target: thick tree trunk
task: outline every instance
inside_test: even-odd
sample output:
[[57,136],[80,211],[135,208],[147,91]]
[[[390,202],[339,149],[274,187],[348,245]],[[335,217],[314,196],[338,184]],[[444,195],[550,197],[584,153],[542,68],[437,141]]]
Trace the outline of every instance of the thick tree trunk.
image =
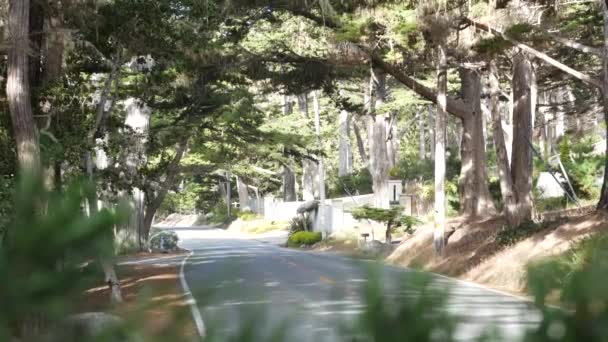
[[372,177],[372,186],[374,194],[374,205],[379,208],[389,208],[390,204],[389,185],[388,186],[390,164],[387,152],[386,135],[386,124],[384,115],[370,115],[368,121],[369,161],[369,170]]
[[42,80],[44,85],[57,81],[61,75],[63,67],[64,45],[64,36],[61,31],[63,24],[63,18],[62,11],[58,0],[51,0],[49,3],[49,14],[45,26],[45,37],[44,48],[45,54]]
[[[396,125],[396,113],[388,112],[384,110],[381,112],[385,115],[386,145],[387,156],[389,165],[389,170],[395,166],[397,158],[397,148],[396,135],[394,132]],[[388,91],[386,81],[387,75],[382,71],[377,71],[376,74],[375,90],[376,98],[375,111],[379,107],[381,108],[388,100]]]
[[10,46],[8,51],[7,82],[6,94],[12,121],[13,133],[16,143],[19,168],[21,173],[29,173],[40,174],[41,170],[40,148],[38,132],[32,111],[29,78],[29,70],[27,48],[29,44],[29,26],[30,0],[9,0],[9,8],[8,29]]
[[365,144],[358,123],[355,121],[352,122],[353,126],[353,129],[355,136],[357,144],[358,151],[363,165],[367,166],[369,162],[369,158],[367,155],[365,148]]
[[283,106],[283,114],[285,115],[289,115],[293,113],[293,101],[292,97],[288,95],[284,95],[283,100],[284,101]]
[[297,201],[297,196],[295,186],[295,175],[291,168],[284,164],[283,171],[283,200],[286,202],[292,202]]
[[[150,108],[139,99],[130,98],[125,101],[125,108],[127,113],[124,125],[132,129],[133,135],[129,137],[130,142],[125,149],[125,160],[126,170],[129,178],[134,179],[138,178],[139,169],[146,163],[146,143],[147,143],[151,112]],[[143,249],[146,241],[142,236],[144,229],[146,200],[144,190],[134,186],[130,194],[124,194],[125,198],[131,209],[131,215],[129,221],[126,226],[122,228],[120,244],[128,248],[136,248]]]
[[480,101],[481,89],[480,74],[475,70],[460,68],[462,98],[471,108],[470,114],[462,117],[462,132],[461,155],[462,166],[459,180],[460,208],[461,214],[471,218],[486,215],[493,215],[496,211],[488,186],[488,179],[486,171],[486,164],[485,143],[483,131],[483,115]]
[[502,198],[504,206],[504,212],[510,226],[515,227],[519,224],[519,219],[517,213],[517,200],[513,188],[513,183],[509,164],[508,151],[506,147],[499,102],[500,92],[498,74],[498,69],[495,61],[491,60],[489,67],[489,79],[491,95],[490,102],[490,110],[492,117],[492,121],[493,135],[497,158],[497,164]]
[[438,53],[439,59],[437,67],[437,110],[435,130],[435,165],[434,169],[435,175],[435,190],[434,207],[435,211],[434,224],[434,247],[437,254],[442,255],[445,246],[446,206],[445,186],[446,170],[446,148],[445,144],[446,136],[447,108],[447,58],[445,45],[441,44],[438,47]]
[[[100,256],[99,261],[104,272],[105,281],[110,290],[110,298],[112,303],[121,303],[123,300],[119,281],[115,271],[113,262],[104,256]],[[88,203],[89,217],[95,216],[98,212],[98,200],[97,191],[91,191],[87,200]],[[85,160],[87,176],[92,184],[95,184],[94,170],[93,172],[94,164],[93,157],[91,152],[86,152]]]
[[[374,206],[380,208],[390,208],[389,188],[388,184],[390,163],[388,159],[386,129],[386,125],[385,115],[376,115],[376,105],[382,105],[384,97],[380,98],[384,91],[384,81],[383,74],[380,73],[377,80],[375,80],[373,71],[370,72],[370,82],[364,85],[364,104],[367,115],[367,132],[369,155],[369,161],[368,168],[372,178],[372,187],[374,195]],[[374,87],[378,96],[378,102],[374,97]]]
[[342,110],[340,114],[339,141],[339,150],[338,173],[339,176],[344,176],[348,175],[352,173],[353,163],[353,159],[352,150],[350,142],[350,115],[346,110]]
[[243,181],[242,177],[237,176],[236,179],[237,185],[237,189],[239,200],[239,206],[241,211],[251,211],[251,208],[249,204],[249,194],[247,184]]
[[45,17],[45,8],[41,1],[35,0],[30,2],[29,31],[29,42],[30,40],[28,57],[29,61],[29,73],[30,85],[32,89],[35,89],[41,85],[42,81],[42,50],[44,34],[43,36]]
[[[326,197],[325,190],[325,174],[323,157],[324,156],[320,155],[318,164],[319,184],[319,206],[318,213],[319,221],[318,227],[320,228],[324,238],[328,232],[327,227],[325,220],[325,201]],[[320,107],[318,91],[313,91],[313,107],[315,118],[315,131],[317,139],[317,144],[319,149],[322,149],[321,132]]]
[[304,93],[297,96],[298,104],[298,108],[300,113],[304,114],[304,116],[307,120],[309,118],[308,101],[308,94]]
[[302,164],[303,169],[302,180],[302,192],[304,201],[309,201],[318,198],[319,193],[318,189],[319,181],[318,165],[315,161],[308,159],[303,159]]
[[514,100],[513,116],[514,130],[513,146],[511,162],[511,175],[517,202],[517,221],[521,222],[527,219],[531,219],[532,213],[532,199],[531,195],[532,183],[532,171],[533,165],[531,144],[532,138],[532,121],[536,105],[536,80],[532,64],[529,58],[523,53],[518,53],[514,56],[513,67],[513,75],[512,84]]
[[606,149],[604,177],[599,201],[597,207],[599,209],[608,209],[608,5],[605,0],[600,0],[603,15],[604,31],[602,65],[602,71],[603,75],[602,82],[602,87],[601,91],[602,95],[603,106],[607,137],[606,142],[607,144]]

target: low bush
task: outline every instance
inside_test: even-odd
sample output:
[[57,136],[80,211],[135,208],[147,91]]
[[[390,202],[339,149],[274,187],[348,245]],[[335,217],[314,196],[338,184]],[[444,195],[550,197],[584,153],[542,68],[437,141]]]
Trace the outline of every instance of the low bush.
[[500,246],[510,246],[515,244],[537,233],[538,232],[548,228],[548,223],[544,222],[540,223],[537,223],[531,220],[527,220],[522,223],[517,227],[513,228],[505,226],[497,233],[495,240]]
[[288,240],[288,247],[298,247],[302,245],[310,246],[322,240],[322,234],[319,232],[300,231],[291,235]]
[[289,231],[289,236],[290,236],[298,232],[304,231],[308,231],[311,226],[311,223],[309,218],[307,217],[298,215],[290,220],[288,227]]
[[163,230],[159,230],[161,231],[155,233],[150,237],[149,241],[149,245],[150,249],[154,250],[171,251],[177,250],[178,246],[179,238],[175,232],[171,231]]
[[[572,244],[571,249],[562,254],[537,261],[529,265],[527,273],[528,281],[528,290],[535,298],[537,304],[542,305],[551,297],[558,299],[561,304],[568,308],[576,310],[578,315],[572,317],[580,319],[571,323],[578,323],[583,330],[573,332],[578,333],[579,340],[594,341],[604,341],[608,333],[608,292],[605,287],[608,282],[608,233],[597,233]],[[585,327],[594,327],[586,330]]]
[[329,175],[328,186],[328,197],[331,198],[342,197],[356,195],[368,194],[373,193],[372,184],[372,179],[368,169],[363,167],[362,169],[356,170],[351,174],[344,176],[338,176],[337,173]]
[[245,211],[241,211],[237,210],[236,212],[235,210],[235,216],[239,218],[244,221],[252,221],[260,218],[259,215],[249,210]]
[[228,223],[232,218],[228,216],[228,212],[227,209],[226,204],[222,202],[219,202],[216,206],[212,208],[208,216],[209,221],[212,223]]
[[534,204],[537,212],[543,212],[559,210],[567,208],[568,201],[566,197],[563,196],[561,197],[543,198],[535,199]]

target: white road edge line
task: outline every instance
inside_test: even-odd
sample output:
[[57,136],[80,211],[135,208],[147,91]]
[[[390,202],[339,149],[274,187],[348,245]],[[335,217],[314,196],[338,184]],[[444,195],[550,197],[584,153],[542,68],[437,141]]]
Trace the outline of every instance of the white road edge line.
[[195,298],[194,298],[185,278],[184,270],[187,260],[195,253],[192,251],[190,251],[189,255],[185,257],[182,261],[180,269],[180,280],[182,288],[187,300],[186,301],[190,307],[191,313],[196,326],[197,332],[201,340],[205,338],[206,334],[206,330],[204,322],[202,316]]

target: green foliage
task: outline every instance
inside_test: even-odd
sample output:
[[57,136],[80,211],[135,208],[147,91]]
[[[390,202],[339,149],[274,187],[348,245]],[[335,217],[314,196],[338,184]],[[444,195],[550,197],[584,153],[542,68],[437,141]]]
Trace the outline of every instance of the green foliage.
[[236,210],[235,215],[238,218],[244,221],[252,221],[260,218],[260,216],[253,212],[249,210],[245,211]]
[[151,232],[149,242],[149,247],[153,250],[172,251],[177,250],[178,246],[179,238],[175,232],[166,230],[160,230],[156,232]]
[[500,37],[492,36],[493,37],[479,39],[472,47],[473,50],[479,54],[492,56],[500,53],[511,46],[509,42]]
[[15,183],[13,177],[4,176],[0,176],[0,247],[2,243],[5,233],[8,229],[14,215],[14,201],[13,201],[15,193],[14,192]]
[[[430,181],[434,179],[434,161],[430,159],[423,159],[423,160],[412,158],[403,158],[397,164],[395,172],[398,177],[405,180],[413,180]],[[459,176],[461,167],[461,162],[457,153],[451,150],[446,159],[446,180],[457,180]]]
[[572,141],[568,137],[564,137],[559,144],[560,158],[565,167],[571,182],[577,195],[584,199],[594,199],[599,197],[599,187],[596,180],[602,175],[604,164],[604,156],[593,153],[595,144],[599,140],[597,136],[589,135],[578,140]]
[[487,14],[488,12],[488,4],[484,1],[480,1],[471,6],[470,13],[469,12],[470,17],[475,18],[481,17]]
[[328,181],[329,184],[328,189],[328,198],[344,197],[352,195],[360,195],[373,193],[372,184],[372,179],[368,169],[366,168],[361,168],[346,176],[338,176],[337,171],[331,174]]
[[513,245],[539,232],[548,228],[549,224],[544,222],[542,223],[537,223],[531,220],[523,221],[517,228],[511,228],[506,226],[501,229],[496,235],[495,240],[499,245],[504,247]]
[[567,207],[568,201],[567,197],[563,196],[562,197],[544,198],[538,198],[534,200],[534,205],[537,212],[542,212],[553,211],[563,209]]
[[158,210],[157,215],[160,217],[166,216],[173,213],[195,213],[199,207],[199,200],[201,193],[205,190],[209,190],[204,188],[199,184],[192,182],[188,182],[183,189],[179,191],[168,193],[165,198],[161,206]]
[[85,282],[86,274],[82,269],[81,264],[99,256],[110,255],[113,247],[111,238],[113,225],[122,223],[127,216],[121,210],[113,212],[102,210],[93,217],[86,217],[81,209],[81,205],[92,189],[90,185],[77,183],[69,185],[63,194],[51,193],[45,190],[41,181],[25,177],[14,197],[14,219],[10,225],[4,242],[0,247],[0,277],[3,281],[0,293],[0,340],[7,341],[16,328],[36,317],[43,317],[50,326],[63,318],[80,296],[81,286]]
[[310,246],[322,240],[322,236],[321,232],[299,231],[289,236],[288,241],[288,247],[298,247],[302,245]]
[[304,231],[308,231],[311,227],[311,223],[309,218],[307,217],[309,216],[298,215],[290,220],[288,226],[289,232],[289,236],[290,236],[296,233]]
[[414,226],[423,223],[415,217],[403,214],[403,208],[399,206],[396,206],[389,209],[376,208],[365,205],[352,209],[352,217],[358,220],[367,219],[386,224],[392,234],[396,228],[403,227],[406,233],[412,233]]
[[430,276],[419,272],[412,272],[408,280],[402,279],[401,288],[404,293],[412,291],[417,294],[401,296],[397,299],[385,293],[384,288],[379,271],[370,272],[369,280],[364,289],[364,311],[359,317],[354,326],[346,325],[351,329],[345,329],[345,335],[343,340],[395,342],[400,341],[455,341],[455,328],[460,319],[445,309],[449,298],[448,289],[433,282]]
[[[221,223],[227,223],[231,221],[234,217],[230,217],[228,216],[228,212],[226,204],[223,202],[218,202],[212,209],[209,214],[210,216],[209,221],[212,223],[220,224]],[[232,211],[236,209],[231,210]]]
[[[545,259],[532,263],[528,269],[528,290],[533,295],[538,306],[543,308],[544,318],[543,323],[535,334],[539,341],[548,340],[550,322],[562,321],[563,341],[605,341],[608,334],[608,294],[605,290],[605,285],[608,281],[608,233],[597,233],[574,243],[571,249],[562,255]],[[573,311],[551,310],[544,306],[549,297],[559,293],[559,302]]]
[[352,217],[358,220],[365,219],[369,219],[377,222],[386,224],[396,222],[401,215],[403,208],[399,207],[394,207],[390,209],[375,208],[368,205],[366,205],[352,209]]
[[424,223],[419,219],[417,217],[405,215],[401,215],[399,222],[400,227],[403,227],[405,233],[411,234],[415,231],[415,226],[422,224]]

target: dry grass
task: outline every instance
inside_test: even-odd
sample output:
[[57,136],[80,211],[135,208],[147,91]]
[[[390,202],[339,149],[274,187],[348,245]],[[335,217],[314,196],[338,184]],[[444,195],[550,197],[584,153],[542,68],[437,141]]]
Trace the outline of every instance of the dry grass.
[[272,231],[287,230],[289,223],[282,221],[268,221],[263,219],[247,220],[243,220],[239,218],[231,223],[228,228],[228,230],[238,233],[255,234],[260,234],[270,232]]
[[[100,281],[98,285],[83,292],[78,311],[83,312],[103,311],[121,316],[128,322],[136,325],[143,333],[146,340],[158,339],[163,341],[165,336],[171,336],[170,340],[191,341],[195,340],[196,332],[190,314],[188,305],[185,301],[179,280],[179,263],[163,264],[151,264],[130,265],[120,266],[116,270],[120,280],[124,303],[118,306],[109,305],[109,288]],[[155,256],[148,254],[142,254],[130,257],[130,261],[148,259]],[[167,257],[167,253],[161,256]]]
[[602,231],[608,231],[608,213],[594,213],[570,219],[551,225],[546,229],[512,246],[504,248],[495,243],[495,234],[504,226],[504,221],[498,218],[482,221],[463,223],[461,218],[449,219],[448,226],[458,226],[462,224],[450,238],[443,257],[436,257],[432,246],[433,230],[431,225],[419,226],[414,235],[403,241],[387,260],[392,263],[423,269],[476,282],[507,291],[522,293],[525,289],[525,273],[527,264],[535,259],[559,254],[569,249],[571,243],[592,233]]

